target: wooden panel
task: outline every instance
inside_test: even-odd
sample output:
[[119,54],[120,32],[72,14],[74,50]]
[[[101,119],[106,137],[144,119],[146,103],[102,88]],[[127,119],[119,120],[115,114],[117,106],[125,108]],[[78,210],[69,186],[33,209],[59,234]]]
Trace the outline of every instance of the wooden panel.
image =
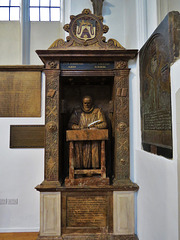
[[62,229],[63,233],[69,233],[73,232],[80,233],[86,233],[101,232],[103,228],[108,229],[108,232],[112,232],[112,193],[96,193],[84,192],[82,196],[77,192],[75,193],[63,193],[62,202]]
[[19,70],[11,71],[3,71],[2,72],[0,68],[0,117],[41,117],[41,71],[17,71]]
[[11,125],[10,128],[10,148],[44,148],[45,129],[44,125]]
[[108,130],[106,129],[100,129],[102,130],[96,129],[93,129],[89,130],[70,130],[66,131],[66,141],[79,141],[96,140],[108,140]]

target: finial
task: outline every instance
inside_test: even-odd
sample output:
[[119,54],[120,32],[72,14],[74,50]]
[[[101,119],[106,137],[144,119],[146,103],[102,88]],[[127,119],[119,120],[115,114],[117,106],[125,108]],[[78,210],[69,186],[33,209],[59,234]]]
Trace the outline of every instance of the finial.
[[93,7],[93,13],[98,16],[102,16],[102,12],[103,4],[104,0],[91,0]]

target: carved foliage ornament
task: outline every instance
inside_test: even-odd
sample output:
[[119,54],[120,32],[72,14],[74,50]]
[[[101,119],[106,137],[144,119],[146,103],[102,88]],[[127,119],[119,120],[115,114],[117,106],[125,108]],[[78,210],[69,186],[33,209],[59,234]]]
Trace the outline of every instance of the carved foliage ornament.
[[106,40],[103,34],[108,32],[109,28],[108,26],[104,25],[103,24],[103,17],[92,14],[90,10],[85,8],[81,14],[75,16],[73,15],[70,16],[71,21],[70,24],[66,24],[63,29],[70,34],[69,35],[66,42],[62,39],[57,40],[51,45],[49,49],[57,49],[70,48],[68,47],[75,48],[79,48],[86,47],[90,46],[92,50],[92,47],[98,48],[117,49],[124,49],[119,42],[114,39],[109,39],[107,43]]

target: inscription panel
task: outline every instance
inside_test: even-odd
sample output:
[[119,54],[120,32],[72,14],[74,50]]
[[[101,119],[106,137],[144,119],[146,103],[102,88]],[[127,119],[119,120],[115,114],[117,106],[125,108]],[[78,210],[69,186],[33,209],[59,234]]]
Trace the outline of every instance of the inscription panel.
[[150,113],[148,115],[148,113],[144,115],[144,130],[171,130],[171,114],[168,112],[162,111],[158,111],[160,112]]
[[61,63],[60,65],[60,69],[63,70],[101,70],[114,69],[114,63],[112,62],[105,63],[107,62],[99,63],[82,63],[64,62],[66,63]]
[[1,105],[0,112],[0,117],[41,117],[41,72],[35,71],[37,72],[29,71],[10,71],[12,72],[4,71],[0,71],[0,107]]
[[108,232],[112,232],[113,228],[113,196],[112,192],[103,192],[99,193],[91,192],[76,192],[63,192],[62,199],[62,230],[63,234],[76,233],[98,233],[102,232],[102,229],[108,229]]
[[87,198],[81,197],[68,197],[67,200],[67,217],[68,221],[67,223],[67,227],[104,227],[106,226],[107,216],[107,198],[102,196],[92,197],[94,196],[90,197],[85,197]]

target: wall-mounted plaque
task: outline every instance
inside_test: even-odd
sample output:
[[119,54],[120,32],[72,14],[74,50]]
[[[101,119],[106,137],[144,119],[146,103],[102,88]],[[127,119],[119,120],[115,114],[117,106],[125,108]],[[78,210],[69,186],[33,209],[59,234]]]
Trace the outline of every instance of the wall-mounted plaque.
[[45,130],[45,126],[43,125],[11,125],[10,128],[10,148],[44,148]]
[[[142,141],[144,145],[149,144],[151,149],[153,148],[150,146],[156,146],[157,148],[172,149],[172,128],[171,105],[171,97],[170,74],[170,65],[179,55],[179,47],[175,46],[177,45],[179,46],[180,37],[179,39],[177,28],[176,26],[180,26],[180,18],[178,12],[170,12],[163,21],[158,27],[152,35],[147,42],[142,48],[140,52],[140,67],[141,101],[141,109],[142,131]],[[158,155],[158,149],[157,152]]]
[[9,71],[5,71],[0,69],[0,117],[41,117],[41,70],[35,71],[27,71],[29,70],[20,71],[17,69]]

